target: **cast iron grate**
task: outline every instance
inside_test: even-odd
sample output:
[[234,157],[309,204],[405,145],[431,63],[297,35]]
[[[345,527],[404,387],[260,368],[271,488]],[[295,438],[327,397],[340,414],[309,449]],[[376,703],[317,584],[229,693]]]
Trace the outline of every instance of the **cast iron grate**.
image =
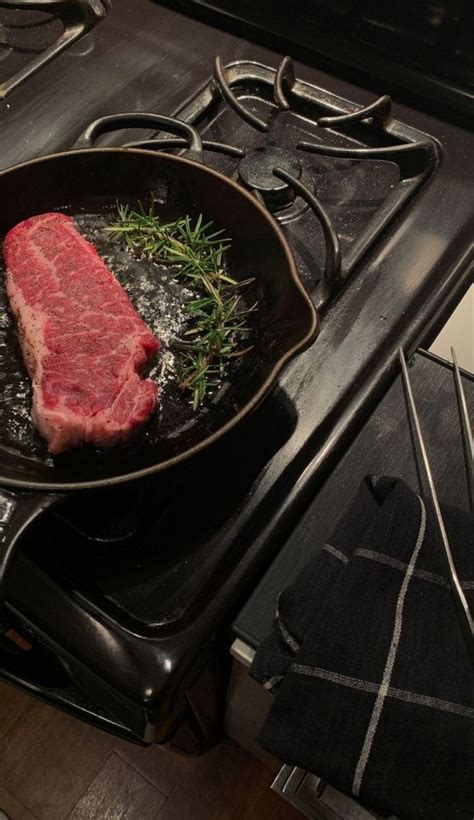
[[111,0],[0,0],[0,99],[4,99],[17,87],[97,24],[107,13],[111,6]]
[[[286,56],[277,69],[251,62],[238,62],[225,66],[217,56],[212,77],[205,87],[175,113],[176,123],[160,123],[160,116],[136,113],[113,115],[96,120],[87,130],[79,144],[92,146],[102,134],[120,131],[122,143],[128,146],[185,151],[190,144],[196,159],[196,139],[183,132],[183,123],[200,134],[204,161],[248,187],[282,225],[292,245],[302,278],[317,307],[323,307],[352,274],[364,255],[380,237],[431,173],[439,160],[439,149],[434,139],[393,119],[391,98],[383,96],[366,107],[357,106],[318,87],[296,79],[292,60]],[[130,129],[142,128],[139,140],[130,141]]]

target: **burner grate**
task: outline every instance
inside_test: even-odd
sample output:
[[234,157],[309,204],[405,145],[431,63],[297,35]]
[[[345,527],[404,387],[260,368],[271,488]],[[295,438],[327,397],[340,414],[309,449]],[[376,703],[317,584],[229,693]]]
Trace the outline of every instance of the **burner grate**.
[[5,98],[37,71],[90,30],[106,15],[111,6],[111,0],[0,0],[0,100]]
[[[134,113],[105,117],[94,122],[80,141],[79,145],[92,145],[103,133],[121,130],[123,145],[164,150],[177,149],[189,155],[190,133],[183,133],[183,123],[199,132],[205,162],[249,188],[282,225],[292,245],[303,281],[318,308],[324,307],[353,272],[363,257],[432,172],[439,160],[438,144],[422,133],[394,120],[390,98],[384,95],[366,107],[358,107],[313,85],[297,80],[291,58],[285,57],[277,69],[250,62],[239,62],[224,66],[216,56],[212,77],[205,87],[175,113],[178,123],[171,127],[169,121],[157,132],[157,116]],[[131,142],[126,132],[137,127],[147,130],[148,136]],[[171,138],[162,131],[179,135]]]

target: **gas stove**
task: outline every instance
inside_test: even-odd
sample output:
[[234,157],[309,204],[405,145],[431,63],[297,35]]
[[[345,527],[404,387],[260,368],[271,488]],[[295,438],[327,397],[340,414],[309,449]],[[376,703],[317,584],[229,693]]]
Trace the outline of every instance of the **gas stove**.
[[[293,62],[288,55],[274,68],[254,62],[241,61],[225,66],[217,55],[212,75],[205,87],[174,113],[178,119],[196,127],[202,136],[205,162],[248,188],[282,225],[291,243],[303,281],[319,309],[340,289],[366,253],[433,171],[439,159],[439,147],[434,139],[393,119],[391,98],[385,95],[362,107],[296,78]],[[186,144],[186,138],[143,133],[144,126],[153,124],[153,114],[121,113],[97,119],[88,127],[76,146],[87,147],[109,143],[111,133],[125,145],[157,150],[176,148]],[[141,136],[140,140],[130,138],[136,128]]]
[[275,390],[252,416],[206,453],[153,480],[106,492],[72,496],[42,516],[28,531],[11,567],[0,655],[0,674],[38,696],[106,729],[143,742],[170,742],[177,748],[196,753],[212,739],[219,725],[224,691],[229,624],[325,479],[395,376],[398,344],[409,354],[421,343],[428,343],[465,287],[473,270],[474,170],[466,160],[474,150],[474,136],[467,131],[351,85],[232,36],[219,34],[220,59],[209,69],[217,31],[147,0],[115,0],[112,11],[83,38],[89,49],[79,56],[67,48],[0,103],[0,156],[3,166],[76,145],[146,143],[146,147],[182,151],[181,137],[163,133],[146,113],[172,115],[197,128],[204,143],[204,160],[252,190],[280,222],[291,243],[305,285],[322,312],[321,332],[315,344],[288,367]]

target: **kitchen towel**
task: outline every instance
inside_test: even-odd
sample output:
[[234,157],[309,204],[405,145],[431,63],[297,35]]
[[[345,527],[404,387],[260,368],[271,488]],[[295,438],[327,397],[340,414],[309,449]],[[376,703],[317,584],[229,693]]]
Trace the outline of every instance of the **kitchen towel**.
[[[276,695],[259,738],[263,747],[284,762],[309,770],[383,816],[473,820],[474,814],[474,674],[448,586],[435,520],[429,503],[397,478],[366,479],[330,541],[318,550],[293,584],[281,594],[272,633],[257,651],[250,674]],[[457,570],[472,613],[474,606],[474,518],[468,513],[445,508],[443,515]]]

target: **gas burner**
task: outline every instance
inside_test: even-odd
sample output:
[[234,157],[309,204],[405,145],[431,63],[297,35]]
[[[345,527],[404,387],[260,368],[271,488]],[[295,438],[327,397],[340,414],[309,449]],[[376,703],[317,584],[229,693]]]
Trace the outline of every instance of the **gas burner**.
[[[310,209],[310,205],[302,197],[295,193],[292,201],[285,207],[276,212],[273,213],[274,218],[283,226],[297,221]],[[310,180],[303,176],[300,181],[314,194],[313,186]]]
[[295,192],[290,185],[274,175],[275,166],[281,168],[293,176],[300,179],[302,171],[302,164],[297,156],[286,150],[276,147],[270,147],[262,146],[250,152],[240,160],[238,167],[238,178],[246,187],[259,193],[270,211],[277,211],[291,204],[295,198]]
[[[207,162],[218,171],[236,179],[260,201],[285,228],[290,240],[303,281],[318,308],[325,306],[353,272],[363,256],[433,170],[438,158],[436,143],[421,133],[392,119],[391,99],[385,95],[365,107],[358,107],[296,78],[291,58],[286,57],[277,69],[250,62],[240,62],[225,66],[216,56],[211,79],[206,86],[172,118],[139,112],[121,113],[100,118],[87,128],[76,147],[91,147],[103,133],[116,131],[121,145],[159,150],[177,150],[191,158]],[[130,131],[138,129],[149,131],[140,141],[131,141]]]

